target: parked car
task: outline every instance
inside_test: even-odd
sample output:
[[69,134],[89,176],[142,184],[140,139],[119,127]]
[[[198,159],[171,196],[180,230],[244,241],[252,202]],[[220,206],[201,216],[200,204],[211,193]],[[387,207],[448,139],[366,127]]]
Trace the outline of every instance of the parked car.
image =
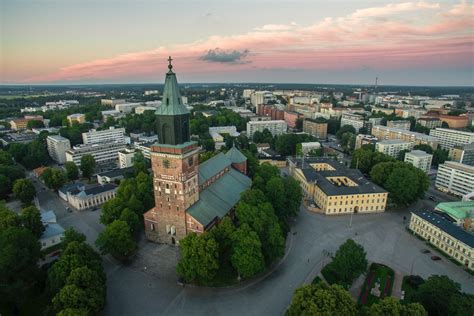
[[442,259],[438,256],[431,256],[431,260],[436,261],[438,261]]

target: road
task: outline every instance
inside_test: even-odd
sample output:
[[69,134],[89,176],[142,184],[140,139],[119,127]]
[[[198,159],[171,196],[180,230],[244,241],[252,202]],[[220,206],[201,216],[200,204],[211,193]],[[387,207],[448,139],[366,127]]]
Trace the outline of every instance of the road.
[[[349,229],[349,216],[330,217],[308,212],[303,206],[299,215],[292,226],[288,244],[288,251],[278,267],[264,279],[238,288],[218,289],[184,287],[178,286],[175,268],[177,257],[177,248],[141,241],[137,258],[129,265],[120,265],[108,257],[104,257],[104,265],[107,276],[107,304],[104,315],[181,315],[185,314],[202,315],[279,315],[283,314],[291,300],[294,290],[306,282],[328,262],[327,252],[333,253],[348,238],[352,238],[364,246],[369,261],[385,263],[401,273],[408,274],[412,272],[426,278],[432,274],[445,274],[461,284],[463,290],[474,294],[474,283],[471,276],[453,263],[445,259],[435,262],[430,260],[430,255],[422,254],[421,250],[426,249],[426,244],[407,233],[402,216],[410,217],[408,211],[366,215],[359,214],[353,217],[352,227]],[[88,242],[92,244],[103,227],[98,221],[100,211],[93,212],[89,211],[68,213],[65,209],[67,204],[49,189],[42,190],[42,184],[36,182],[41,208],[52,209],[57,213],[59,223],[66,227],[73,227],[86,234]],[[415,204],[412,209],[431,208],[437,203],[429,200],[423,200]],[[436,192],[436,197],[442,198],[443,193]]]

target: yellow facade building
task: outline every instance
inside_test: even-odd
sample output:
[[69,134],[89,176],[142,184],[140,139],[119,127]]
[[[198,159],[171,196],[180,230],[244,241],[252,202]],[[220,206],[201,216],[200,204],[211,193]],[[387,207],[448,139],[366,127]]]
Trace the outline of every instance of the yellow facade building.
[[300,158],[291,158],[289,161],[289,174],[301,183],[306,198],[315,204],[315,211],[328,215],[337,215],[355,213],[375,213],[385,211],[387,202],[388,192],[369,181],[363,176],[359,170],[349,169],[343,165],[332,159],[322,158],[305,158],[303,162]]
[[72,114],[67,116],[67,119],[70,125],[74,125],[72,124],[75,123],[81,124],[85,123],[85,114],[77,113],[76,114]]
[[427,211],[412,212],[409,226],[410,230],[417,235],[426,240],[431,244],[436,247],[456,261],[463,265],[470,270],[474,272],[474,235],[465,230],[441,214]]

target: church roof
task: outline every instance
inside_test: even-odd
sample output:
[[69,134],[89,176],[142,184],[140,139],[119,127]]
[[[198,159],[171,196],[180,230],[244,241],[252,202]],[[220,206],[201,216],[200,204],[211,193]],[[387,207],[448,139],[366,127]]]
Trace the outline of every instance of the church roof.
[[190,113],[188,109],[182,103],[177,80],[176,75],[172,70],[171,58],[170,56],[168,66],[169,70],[166,74],[164,87],[163,92],[162,103],[155,113],[157,115],[167,115],[167,116],[188,114]]
[[252,182],[250,178],[234,169],[230,168],[224,175],[200,193],[199,200],[187,210],[187,213],[200,223],[205,227],[213,221],[217,217],[222,218],[230,211],[239,200],[241,193],[250,188]]
[[215,156],[211,158],[199,165],[199,184],[202,184],[212,177],[231,165],[232,161],[223,153],[220,153]]
[[247,160],[246,156],[241,153],[234,145],[225,155],[229,158],[232,163],[241,163],[246,161]]

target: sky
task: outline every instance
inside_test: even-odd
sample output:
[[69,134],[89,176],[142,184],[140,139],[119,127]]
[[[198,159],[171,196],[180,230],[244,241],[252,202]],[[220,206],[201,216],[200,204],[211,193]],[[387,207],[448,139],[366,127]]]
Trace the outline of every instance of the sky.
[[174,68],[180,82],[258,82],[281,83],[373,84],[379,78],[379,84],[416,85],[474,86],[474,5],[468,0],[413,1],[357,0],[149,0],[0,0],[0,84],[144,83],[163,82],[168,56],[172,55]]

